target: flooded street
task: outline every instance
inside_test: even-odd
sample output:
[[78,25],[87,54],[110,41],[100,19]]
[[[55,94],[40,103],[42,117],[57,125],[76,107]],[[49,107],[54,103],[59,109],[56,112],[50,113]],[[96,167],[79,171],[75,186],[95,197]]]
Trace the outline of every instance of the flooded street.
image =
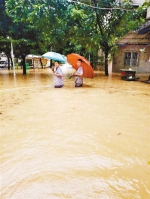
[[[104,199],[150,199],[150,84],[146,84],[139,81],[136,82],[120,80],[120,74],[107,77],[101,72],[95,72],[95,77],[91,79],[84,78],[84,86],[80,88],[74,88],[74,78],[68,79],[73,69],[71,68],[63,68],[65,88],[57,89],[53,89],[53,76],[50,69],[31,69],[27,71],[27,75],[22,75],[22,70],[17,70],[16,79],[13,75],[13,71],[0,70],[0,120],[1,148],[0,152],[1,158],[1,199]],[[148,75],[140,79],[147,79]]]

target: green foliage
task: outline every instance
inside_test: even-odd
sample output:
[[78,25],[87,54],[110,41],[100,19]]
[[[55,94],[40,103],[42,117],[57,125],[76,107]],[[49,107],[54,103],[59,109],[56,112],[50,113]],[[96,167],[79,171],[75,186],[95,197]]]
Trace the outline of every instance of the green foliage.
[[[77,0],[73,2],[66,0],[5,0],[5,4],[0,6],[2,23],[0,23],[0,35],[5,41],[1,41],[1,47],[3,51],[7,51],[8,43],[10,47],[10,41],[8,41],[7,36],[9,36],[12,40],[14,48],[14,54],[17,56],[23,56],[29,54],[42,54],[50,50],[50,48],[65,55],[72,52],[75,52],[88,57],[90,52],[92,62],[94,66],[98,57],[97,52],[100,47],[107,56],[116,52],[115,42],[119,38],[132,29],[137,29],[145,20],[146,10],[149,4],[147,3],[135,10],[131,4],[131,0],[125,0],[122,5],[115,0]],[[98,9],[100,8],[108,8],[106,9]],[[121,9],[119,9],[121,5]]]
[[[117,48],[115,44],[116,41],[130,30],[137,29],[140,25],[141,24],[145,22],[145,16],[146,10],[148,5],[141,6],[138,10],[133,8],[131,0],[125,0],[121,6],[117,1],[113,0],[89,0],[88,2],[89,6],[94,6],[89,8],[84,12],[88,10],[93,9],[94,13],[96,14],[91,16],[94,22],[94,26],[92,26],[91,34],[93,40],[93,37],[95,42],[96,40],[96,44],[102,49],[105,54],[105,74],[108,75],[108,59],[109,59],[108,55],[109,53],[113,55],[117,50]],[[81,2],[85,3],[87,2],[83,1]],[[123,9],[120,9],[120,5],[121,7]],[[100,9],[103,8],[105,9]],[[88,15],[89,16],[90,12]]]

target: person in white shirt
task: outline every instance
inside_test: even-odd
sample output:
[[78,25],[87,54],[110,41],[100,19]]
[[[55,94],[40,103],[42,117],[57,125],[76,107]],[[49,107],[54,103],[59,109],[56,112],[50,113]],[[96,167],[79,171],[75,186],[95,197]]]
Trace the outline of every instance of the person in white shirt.
[[77,67],[78,67],[77,71],[74,71],[76,72],[71,75],[74,76],[75,76],[75,87],[81,87],[83,84],[83,75],[82,60],[80,59],[78,59],[77,63]]
[[52,69],[54,76],[54,88],[62,88],[64,86],[64,82],[63,75],[62,71],[59,65],[59,61],[55,61],[55,65],[53,69],[52,67]]

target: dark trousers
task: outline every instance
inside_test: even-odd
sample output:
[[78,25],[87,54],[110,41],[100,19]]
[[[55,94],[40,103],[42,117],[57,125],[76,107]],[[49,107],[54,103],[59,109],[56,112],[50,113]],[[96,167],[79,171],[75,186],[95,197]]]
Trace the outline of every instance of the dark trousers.
[[84,84],[77,83],[75,83],[75,87],[80,87]]
[[61,88],[65,85],[55,85],[54,88]]

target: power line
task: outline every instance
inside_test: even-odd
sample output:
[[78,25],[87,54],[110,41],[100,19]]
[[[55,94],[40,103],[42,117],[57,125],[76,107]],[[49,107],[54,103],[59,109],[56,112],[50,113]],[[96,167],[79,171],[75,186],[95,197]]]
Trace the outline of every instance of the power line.
[[91,6],[89,5],[78,1],[78,2],[73,0],[69,0],[67,1],[71,3],[72,2],[78,4],[84,5],[84,6],[96,9],[103,10],[120,10],[133,11],[132,9],[128,9],[117,7],[119,8],[115,7],[117,8],[102,8],[95,6]]

